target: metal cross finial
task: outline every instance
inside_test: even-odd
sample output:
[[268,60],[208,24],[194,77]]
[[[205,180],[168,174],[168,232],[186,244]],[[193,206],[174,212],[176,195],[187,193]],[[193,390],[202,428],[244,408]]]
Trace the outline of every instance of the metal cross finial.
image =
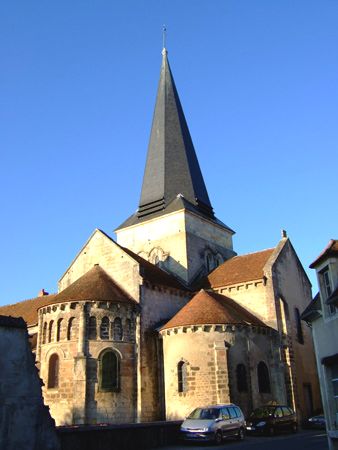
[[163,49],[167,48],[166,47],[166,27],[164,24],[162,30],[163,45]]

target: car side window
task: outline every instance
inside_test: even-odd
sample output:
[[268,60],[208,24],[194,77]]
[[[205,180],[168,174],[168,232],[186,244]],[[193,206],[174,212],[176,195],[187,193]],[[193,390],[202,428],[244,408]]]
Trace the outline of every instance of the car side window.
[[230,418],[232,419],[237,418],[237,415],[234,407],[228,407],[229,412],[230,414]]
[[291,415],[290,410],[290,409],[286,407],[282,407],[283,412],[284,416],[289,416]]
[[237,414],[237,417],[242,417],[242,413],[240,409],[237,407],[234,408]]
[[230,414],[229,413],[228,408],[225,407],[221,409],[221,413],[223,421],[224,420],[228,420],[230,418]]
[[283,417],[283,412],[281,408],[282,407],[277,407],[279,408],[276,408],[274,415],[274,416],[279,418],[282,417]]
[[288,407],[287,409],[289,410],[291,416],[292,415],[294,414],[294,411],[292,409]]

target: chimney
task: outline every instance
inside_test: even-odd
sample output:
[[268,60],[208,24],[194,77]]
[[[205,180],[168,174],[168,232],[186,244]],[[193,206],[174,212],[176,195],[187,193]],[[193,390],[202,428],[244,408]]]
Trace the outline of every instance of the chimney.
[[282,238],[287,238],[287,231],[283,229],[281,231]]
[[38,294],[38,298],[39,297],[45,296],[50,294],[43,289],[41,289]]

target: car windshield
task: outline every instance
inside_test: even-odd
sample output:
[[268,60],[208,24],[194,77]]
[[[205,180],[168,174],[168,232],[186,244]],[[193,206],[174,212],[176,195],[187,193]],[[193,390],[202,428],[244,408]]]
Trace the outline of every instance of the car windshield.
[[219,417],[219,409],[215,408],[196,408],[188,417],[188,419],[192,419],[209,420],[215,419]]
[[261,407],[256,409],[251,413],[250,417],[261,418],[265,418],[273,415],[275,408],[276,407],[272,407],[266,406],[265,407]]

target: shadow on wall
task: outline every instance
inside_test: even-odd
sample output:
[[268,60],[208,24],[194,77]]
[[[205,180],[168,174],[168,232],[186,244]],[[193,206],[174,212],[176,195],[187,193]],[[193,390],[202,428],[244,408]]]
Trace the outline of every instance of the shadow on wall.
[[179,439],[179,432],[182,421],[174,422],[158,422],[138,424],[105,425],[99,426],[92,426],[88,425],[67,427],[59,427],[57,431],[61,444],[61,450],[68,450],[116,449],[121,450],[146,450],[177,443]]

